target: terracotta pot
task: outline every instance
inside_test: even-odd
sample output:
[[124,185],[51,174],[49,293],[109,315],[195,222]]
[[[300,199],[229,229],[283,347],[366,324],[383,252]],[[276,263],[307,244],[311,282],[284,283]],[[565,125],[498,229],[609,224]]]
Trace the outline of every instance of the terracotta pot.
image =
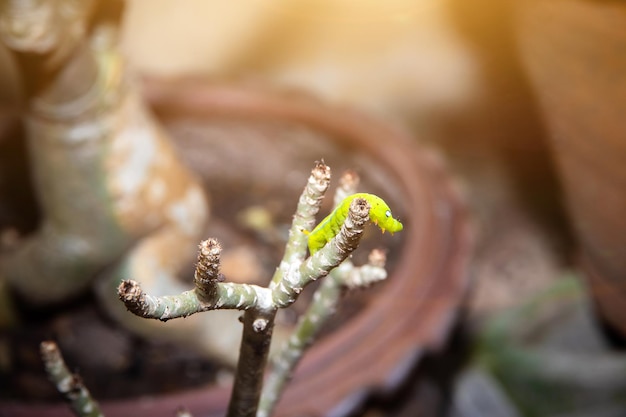
[[[280,95],[246,88],[225,86],[196,81],[150,82],[146,93],[156,112],[174,138],[183,157],[197,170],[210,158],[233,159],[224,165],[223,176],[240,177],[242,191],[257,192],[250,184],[259,179],[251,176],[240,156],[253,157],[259,140],[275,149],[275,157],[266,164],[292,164],[302,171],[291,182],[289,172],[277,180],[279,187],[294,187],[294,202],[314,160],[323,157],[337,175],[344,166],[368,166],[368,171],[360,173],[370,192],[381,190],[405,224],[400,246],[390,253],[391,275],[372,299],[339,329],[328,334],[306,354],[278,407],[276,416],[341,416],[357,410],[372,395],[392,392],[402,385],[423,356],[442,347],[456,319],[458,307],[468,284],[468,268],[472,239],[470,223],[458,189],[449,177],[441,160],[435,153],[421,149],[416,141],[405,133],[357,112],[324,105],[309,98],[294,94]],[[198,417],[223,415],[230,394],[229,388],[203,387],[182,393],[127,400],[101,402],[107,417],[126,415],[171,416],[182,405]],[[32,406],[1,404],[0,413],[17,417],[30,415],[69,416],[71,412],[63,405]],[[219,184],[223,177],[217,176],[209,180],[218,189],[210,191],[212,196],[219,195]],[[228,156],[220,153],[228,151],[233,141],[239,151]],[[215,216],[219,216],[219,206],[214,204]],[[257,176],[272,175],[260,171]]]
[[516,31],[522,59],[541,105],[552,143],[552,149],[566,194],[568,208],[581,248],[583,263],[599,312],[610,325],[626,336],[626,124],[623,119],[626,105],[626,4],[621,2],[580,0],[516,1]]

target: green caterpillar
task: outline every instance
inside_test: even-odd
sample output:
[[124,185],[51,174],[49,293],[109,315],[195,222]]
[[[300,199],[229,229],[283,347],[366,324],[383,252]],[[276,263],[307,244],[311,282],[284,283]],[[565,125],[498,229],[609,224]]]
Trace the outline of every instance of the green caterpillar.
[[393,217],[390,209],[383,199],[375,195],[366,193],[357,193],[347,197],[336,207],[334,211],[325,218],[309,233],[308,240],[309,253],[313,254],[325,246],[325,244],[338,234],[341,227],[348,215],[349,207],[352,201],[356,198],[361,198],[366,200],[370,206],[370,211],[369,216],[371,221],[379,227],[383,233],[388,230],[391,234],[401,231],[403,227],[402,223]]

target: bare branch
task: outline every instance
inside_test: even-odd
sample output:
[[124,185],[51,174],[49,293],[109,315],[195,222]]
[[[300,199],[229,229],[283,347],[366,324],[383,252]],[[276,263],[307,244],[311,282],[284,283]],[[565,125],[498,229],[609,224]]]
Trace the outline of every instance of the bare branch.
[[263,384],[263,376],[267,362],[276,310],[266,311],[254,309],[245,312],[243,320],[244,330],[240,350],[239,360],[236,371],[234,384],[228,410],[227,417],[256,417]]
[[307,183],[300,197],[289,233],[289,237],[283,258],[272,279],[270,288],[272,288],[280,283],[285,275],[288,271],[289,265],[302,262],[306,256],[308,237],[306,233],[314,228],[315,224],[315,217],[319,210],[325,193],[330,185],[331,172],[330,168],[321,161],[317,161],[315,166],[312,171]]
[[138,282],[131,280],[123,280],[118,287],[118,296],[124,303],[129,311],[138,316],[166,321],[170,319],[188,316],[199,312],[217,309],[234,309],[245,310],[256,306],[260,303],[263,308],[267,307],[270,297],[270,291],[266,288],[253,285],[221,282],[224,278],[220,273],[220,261],[221,247],[217,239],[209,239],[202,242],[199,246],[198,260],[194,276],[195,289],[177,295],[163,296],[155,296],[145,293]]
[[59,392],[66,398],[75,414],[80,417],[103,417],[98,404],[92,397],[83,383],[79,375],[71,373],[64,361],[56,343],[52,341],[45,341],[40,344],[40,352],[47,372],[49,377],[56,387]]
[[325,276],[342,262],[355,250],[359,243],[363,233],[365,225],[369,219],[369,204],[365,199],[355,198],[350,205],[348,216],[337,235],[321,249],[302,263],[299,268],[290,270],[281,282],[272,292],[274,302],[278,308],[286,307],[294,302],[305,286],[318,279]]
[[384,251],[379,249],[374,249],[369,255],[367,264],[351,270],[341,279],[341,283],[348,289],[364,288],[387,278],[387,273],[385,269],[386,255]]
[[304,315],[300,318],[297,327],[285,345],[271,363],[270,370],[264,386],[259,406],[257,417],[266,417],[270,416],[294,370],[307,349],[317,338],[322,328],[334,314],[345,292],[344,288],[351,289],[368,286],[375,282],[385,279],[387,275],[384,266],[386,256],[383,250],[373,250],[369,255],[368,264],[356,268],[350,261],[346,261],[336,268],[332,270],[315,293],[312,301]]
[[[330,168],[318,161],[298,202],[284,256],[268,288],[245,284],[225,283],[219,271],[221,248],[216,239],[210,239],[202,242],[199,247],[198,260],[194,277],[195,289],[173,296],[156,297],[144,293],[137,282],[123,281],[118,288],[119,296],[131,312],[143,317],[166,320],[212,309],[225,308],[245,310],[244,329],[234,387],[227,416],[255,417],[261,396],[262,378],[266,363],[276,311],[292,304],[307,284],[331,274],[316,293],[307,313],[303,316],[296,331],[289,340],[284,352],[274,364],[259,410],[261,416],[269,415],[292,371],[308,345],[314,341],[322,326],[335,311],[344,289],[365,286],[385,278],[385,252],[375,251],[370,254],[369,264],[356,269],[350,262],[344,262],[359,244],[366,224],[370,219],[370,203],[357,195],[350,204],[348,214],[337,235],[307,259],[308,232],[313,229],[317,212],[330,181]],[[336,196],[353,195],[360,178],[353,171],[343,175]]]

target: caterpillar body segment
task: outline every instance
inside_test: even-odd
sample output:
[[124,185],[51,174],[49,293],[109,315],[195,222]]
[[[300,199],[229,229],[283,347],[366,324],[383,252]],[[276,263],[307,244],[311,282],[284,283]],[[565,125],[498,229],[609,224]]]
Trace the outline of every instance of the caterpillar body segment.
[[369,203],[370,207],[369,217],[371,222],[378,226],[382,232],[388,231],[392,234],[401,231],[403,227],[402,223],[393,217],[391,210],[384,200],[375,195],[366,193],[357,193],[347,197],[325,218],[308,234],[308,245],[311,255],[322,248],[333,238],[338,234],[342,226],[348,215],[349,208],[352,201],[356,198],[360,198],[364,199]]

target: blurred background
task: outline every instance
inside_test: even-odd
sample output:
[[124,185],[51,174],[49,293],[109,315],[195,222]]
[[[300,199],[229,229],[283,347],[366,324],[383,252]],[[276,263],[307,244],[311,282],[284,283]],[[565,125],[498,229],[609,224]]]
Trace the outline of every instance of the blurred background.
[[[444,352],[428,359],[424,379],[407,393],[420,401],[389,414],[389,405],[373,405],[366,415],[445,415],[451,417],[611,417],[626,416],[626,357],[622,351],[626,329],[626,123],[626,3],[615,0],[509,0],[500,2],[451,0],[297,0],[252,0],[245,3],[220,0],[127,0],[120,33],[120,48],[136,78],[165,79],[193,77],[307,94],[337,105],[355,108],[410,130],[417,145],[429,145],[441,151],[462,188],[475,223],[477,241],[471,267],[472,283],[462,308],[460,324]],[[17,109],[22,101],[19,72],[6,48],[0,44],[0,106]]]

